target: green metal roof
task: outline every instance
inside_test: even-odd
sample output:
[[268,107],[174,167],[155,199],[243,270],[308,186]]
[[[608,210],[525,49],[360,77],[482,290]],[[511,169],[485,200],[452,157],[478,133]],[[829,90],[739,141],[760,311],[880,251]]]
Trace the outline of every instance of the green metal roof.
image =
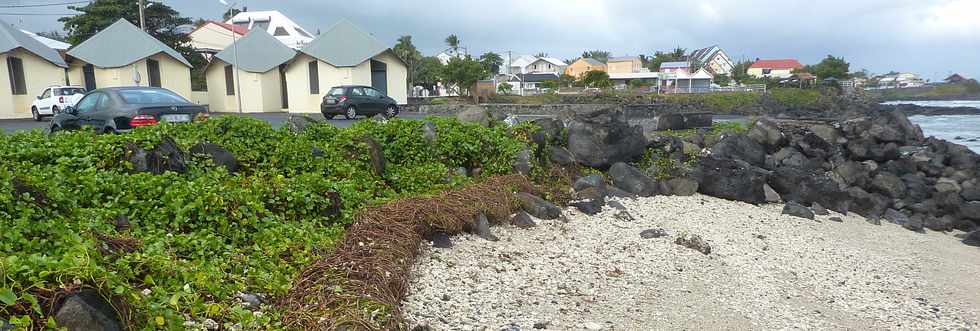
[[66,63],[58,53],[58,52],[46,46],[32,37],[13,27],[0,19],[0,53],[4,53],[18,48],[22,48],[29,52],[34,54],[50,62],[55,65],[62,67],[67,67]]
[[91,37],[87,40],[69,50],[67,54],[98,67],[111,68],[126,66],[147,57],[160,53],[165,53],[189,67],[193,67],[181,54],[124,19],[120,19],[102,31]]
[[[265,73],[292,59],[296,55],[296,51],[291,48],[286,46],[277,39],[261,29],[252,29],[249,33],[214,56],[226,63],[235,65],[241,69],[249,72],[260,73]],[[235,51],[237,46],[237,62]]]
[[337,67],[349,67],[356,66],[373,57],[389,49],[374,37],[347,20],[341,20],[299,51]]

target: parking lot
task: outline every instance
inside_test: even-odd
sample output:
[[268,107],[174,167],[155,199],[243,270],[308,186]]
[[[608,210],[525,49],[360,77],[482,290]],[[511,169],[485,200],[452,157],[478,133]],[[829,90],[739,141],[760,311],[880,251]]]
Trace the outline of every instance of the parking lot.
[[[11,133],[22,130],[29,130],[36,129],[45,130],[49,128],[50,117],[38,122],[28,118],[26,119],[20,119],[0,120],[0,130],[6,133]],[[256,113],[254,114],[213,114],[213,116],[246,116],[261,119],[271,123],[274,128],[278,128],[286,122],[291,114],[287,113]],[[341,115],[334,118],[337,119],[330,119],[328,122],[337,127],[349,127],[354,123],[368,118],[360,117],[355,120],[342,119]],[[404,112],[397,117],[408,119],[419,119],[425,116],[421,114]],[[306,114],[317,120],[324,120],[324,117],[320,114]]]

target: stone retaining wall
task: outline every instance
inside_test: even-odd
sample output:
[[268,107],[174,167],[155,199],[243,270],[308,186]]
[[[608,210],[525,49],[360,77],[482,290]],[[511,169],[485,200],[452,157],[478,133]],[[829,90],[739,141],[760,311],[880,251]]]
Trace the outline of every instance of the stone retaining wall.
[[453,115],[469,111],[485,111],[490,114],[494,114],[526,116],[542,116],[553,117],[565,122],[578,115],[592,113],[596,111],[611,108],[622,108],[626,118],[631,125],[638,125],[644,128],[644,132],[664,130],[680,130],[692,128],[712,127],[712,114],[703,112],[695,112],[691,110],[677,111],[672,105],[662,104],[632,105],[598,104],[551,104],[535,105],[513,104],[483,104],[479,105],[418,105],[418,111],[424,114],[433,115]]

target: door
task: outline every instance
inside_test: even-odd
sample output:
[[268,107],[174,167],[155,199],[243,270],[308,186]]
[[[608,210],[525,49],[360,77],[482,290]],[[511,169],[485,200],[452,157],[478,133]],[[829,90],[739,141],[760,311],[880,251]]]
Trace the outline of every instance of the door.
[[372,87],[377,90],[381,92],[381,94],[387,94],[387,65],[381,61],[371,60],[371,73]]
[[289,108],[288,97],[287,82],[285,74],[286,64],[283,64],[279,66],[280,87],[282,108],[287,109]]
[[364,88],[365,93],[367,98],[367,101],[370,105],[371,112],[376,112],[380,113],[384,110],[385,104],[384,95],[376,89],[370,88]]
[[86,64],[83,68],[84,83],[87,91],[92,91],[97,88],[96,83],[95,77],[94,66],[90,64]]
[[147,66],[149,78],[149,86],[154,87],[161,87],[161,81],[160,66],[158,61],[151,59],[147,59]]
[[351,104],[355,105],[359,113],[364,114],[369,113],[373,111],[370,103],[363,88],[361,87],[352,87],[350,90],[350,94],[349,99],[354,100]]
[[40,98],[37,103],[37,107],[39,111],[47,112],[51,109],[53,101],[52,96],[52,89],[48,87],[40,96]]
[[91,114],[96,111],[102,93],[90,93],[81,100],[78,103],[75,108],[75,118],[71,120],[63,124],[64,128],[69,128],[87,125],[91,125],[90,120]]

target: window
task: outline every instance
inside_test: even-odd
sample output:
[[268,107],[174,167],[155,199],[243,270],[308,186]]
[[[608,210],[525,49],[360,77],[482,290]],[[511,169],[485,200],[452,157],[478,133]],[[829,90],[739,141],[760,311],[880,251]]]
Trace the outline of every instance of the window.
[[381,93],[378,91],[374,89],[370,88],[365,88],[363,89],[366,95],[372,97],[377,97],[381,96]]
[[147,59],[147,67],[149,79],[149,86],[154,87],[161,87],[161,81],[160,66],[158,61],[151,59]]
[[96,107],[96,111],[103,111],[107,110],[108,106],[107,108],[109,102],[108,97],[106,94],[99,94],[99,98]]
[[354,96],[364,96],[365,94],[362,88],[358,87],[356,87],[351,89],[351,95]]
[[134,89],[130,90],[123,90],[119,92],[119,95],[126,104],[152,104],[167,103],[171,104],[175,103],[180,104],[190,103],[189,101],[178,95],[168,90],[146,89]]
[[51,97],[51,89],[47,89],[42,93],[41,97],[42,99],[46,99],[50,97]]
[[12,94],[17,95],[23,95],[27,94],[27,90],[26,86],[22,59],[14,57],[8,57],[7,60],[8,71]]
[[55,89],[55,95],[58,96],[69,96],[77,94],[84,94],[85,90],[81,88],[63,88],[59,89]]
[[336,88],[332,88],[328,93],[329,96],[342,96],[344,93],[344,89],[340,87],[334,87]]
[[276,36],[289,36],[290,34],[282,27],[276,27],[276,28],[273,35]]
[[769,68],[765,69],[762,69],[762,73],[765,75],[768,75],[772,73],[772,69],[768,69]]
[[91,112],[95,110],[100,98],[103,93],[93,93],[88,95],[78,102],[76,109],[78,113],[82,114]]
[[95,75],[94,66],[90,64],[83,65],[83,73],[86,90],[91,91],[97,89]]
[[310,90],[310,94],[319,94],[319,82],[318,69],[318,65],[317,61],[311,61],[308,65],[309,74]]
[[233,68],[231,65],[227,65],[224,67],[225,77],[226,91],[226,95],[235,95],[234,77]]

